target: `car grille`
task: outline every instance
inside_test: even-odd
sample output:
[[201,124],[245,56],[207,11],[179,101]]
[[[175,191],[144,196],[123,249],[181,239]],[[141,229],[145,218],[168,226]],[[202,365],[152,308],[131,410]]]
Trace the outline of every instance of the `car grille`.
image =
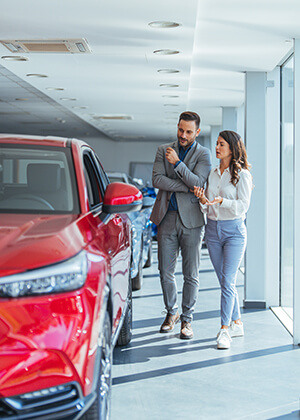
[[0,401],[0,418],[18,417],[31,419],[39,416],[43,416],[48,410],[56,412],[61,408],[64,409],[73,406],[80,396],[78,387],[74,384],[66,384],[55,387],[48,388],[43,390],[33,392],[5,398]]

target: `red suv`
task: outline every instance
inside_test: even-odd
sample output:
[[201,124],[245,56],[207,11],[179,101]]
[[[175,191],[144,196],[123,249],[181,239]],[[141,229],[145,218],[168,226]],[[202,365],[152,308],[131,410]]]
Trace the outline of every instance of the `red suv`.
[[115,183],[110,184],[97,156],[87,144],[81,141],[58,138],[0,135],[0,381],[0,419],[60,419],[102,419],[108,417],[111,381],[112,349],[116,342],[123,346],[131,340],[132,307],[130,269],[131,249],[130,222],[126,212],[138,210],[142,204],[142,195],[136,187],[127,184]]

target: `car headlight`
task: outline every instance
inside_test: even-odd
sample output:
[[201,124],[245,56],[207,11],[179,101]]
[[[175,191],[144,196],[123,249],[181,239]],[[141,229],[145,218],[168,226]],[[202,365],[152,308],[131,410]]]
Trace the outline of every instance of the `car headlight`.
[[30,295],[36,295],[60,292],[74,290],[82,287],[85,282],[87,274],[87,257],[84,251],[66,261],[53,265],[38,269],[31,270],[26,272],[10,276],[0,277],[0,296],[5,297],[18,297]]

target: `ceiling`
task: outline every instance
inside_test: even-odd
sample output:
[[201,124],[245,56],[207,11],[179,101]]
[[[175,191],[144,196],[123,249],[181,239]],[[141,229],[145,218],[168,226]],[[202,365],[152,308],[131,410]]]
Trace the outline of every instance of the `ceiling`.
[[[18,55],[29,59],[25,61],[10,61],[0,58],[0,128],[1,132],[32,134],[71,136],[86,138],[103,134],[114,141],[168,141],[173,134],[179,113],[188,109],[199,113],[202,120],[202,134],[208,134],[212,125],[222,125],[222,107],[240,107],[244,101],[244,79],[246,71],[270,71],[292,50],[292,37],[300,37],[300,0],[166,0],[162,1],[112,0],[108,2],[92,0],[26,0],[13,0],[2,4],[0,20],[0,40],[43,40],[85,38],[92,53],[12,53],[0,43],[0,57]],[[178,27],[168,28],[150,27],[149,22],[168,21],[179,23]],[[153,52],[162,49],[176,50],[180,52],[172,55],[161,55]],[[120,120],[99,118],[105,116],[122,116],[130,119]],[[160,69],[176,69],[177,73],[162,73]],[[41,74],[48,77],[26,76],[29,74]],[[167,84],[176,85],[175,87],[161,86]],[[59,87],[64,90],[48,90]]]

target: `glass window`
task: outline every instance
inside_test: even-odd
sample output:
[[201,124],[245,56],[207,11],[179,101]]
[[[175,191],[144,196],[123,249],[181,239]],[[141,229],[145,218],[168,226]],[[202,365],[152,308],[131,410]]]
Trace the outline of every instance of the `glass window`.
[[91,209],[97,206],[103,202],[103,200],[101,192],[101,188],[99,183],[98,178],[93,161],[92,157],[89,152],[85,152],[83,157],[84,165],[84,171],[88,194],[88,198]]
[[1,143],[0,148],[0,212],[19,213],[78,213],[78,202],[76,185],[71,153],[70,149],[58,147],[7,145]]
[[292,57],[281,67],[281,261],[280,294],[280,305],[292,319],[293,315],[293,232],[294,228],[293,223],[293,162],[294,154],[293,117],[293,105],[294,107],[293,94],[294,58]]

